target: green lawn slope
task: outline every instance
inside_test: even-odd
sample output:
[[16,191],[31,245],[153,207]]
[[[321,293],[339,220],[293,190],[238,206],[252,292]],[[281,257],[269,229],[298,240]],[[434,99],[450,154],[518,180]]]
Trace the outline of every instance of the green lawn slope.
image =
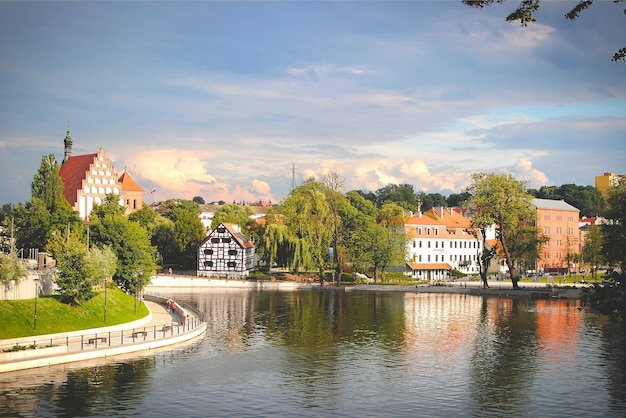
[[72,306],[62,303],[57,296],[38,297],[36,301],[37,317],[35,330],[35,299],[25,300],[0,300],[0,339],[5,339],[57,333],[110,326],[133,321],[147,316],[149,312],[146,306],[140,301],[116,288],[108,288],[106,296],[106,321],[104,321],[104,291],[99,292],[96,296],[79,306]]

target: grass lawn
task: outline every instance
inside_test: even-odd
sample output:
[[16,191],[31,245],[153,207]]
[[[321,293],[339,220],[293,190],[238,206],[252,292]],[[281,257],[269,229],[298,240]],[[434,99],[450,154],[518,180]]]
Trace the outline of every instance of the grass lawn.
[[[104,319],[104,291],[99,292],[96,296],[79,306],[71,306],[60,302],[58,296],[49,296],[26,300],[0,300],[0,339],[4,339],[48,334],[109,326],[133,321],[144,317],[149,314],[147,307],[140,301],[116,288],[108,288],[107,293],[106,323]],[[37,312],[36,331],[34,322],[35,303]]]

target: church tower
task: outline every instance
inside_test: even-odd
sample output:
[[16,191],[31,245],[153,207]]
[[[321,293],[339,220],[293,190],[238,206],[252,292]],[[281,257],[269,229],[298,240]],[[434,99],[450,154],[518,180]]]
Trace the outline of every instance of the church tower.
[[70,123],[69,119],[68,119],[66,136],[64,140],[64,158],[62,164],[64,164],[68,159],[71,155],[72,151],[72,146],[73,144],[70,133]]

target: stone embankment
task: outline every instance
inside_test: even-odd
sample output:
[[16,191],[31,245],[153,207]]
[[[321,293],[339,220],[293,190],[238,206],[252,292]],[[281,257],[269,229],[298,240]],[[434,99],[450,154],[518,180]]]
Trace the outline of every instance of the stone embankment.
[[0,373],[96,359],[105,359],[125,354],[150,351],[191,341],[203,335],[206,330],[206,323],[200,315],[185,309],[175,302],[167,309],[166,304],[167,298],[159,296],[146,294],[143,299],[150,311],[149,315],[141,320],[115,326],[56,334],[0,340]]

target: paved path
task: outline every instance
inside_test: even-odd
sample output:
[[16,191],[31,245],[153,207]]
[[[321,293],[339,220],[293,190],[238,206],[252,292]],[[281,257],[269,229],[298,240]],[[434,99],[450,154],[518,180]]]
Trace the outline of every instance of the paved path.
[[70,333],[28,337],[23,339],[0,340],[0,346],[12,346],[19,340],[19,344],[32,346],[35,341],[38,348],[12,353],[0,353],[0,373],[4,372],[98,358],[106,358],[113,355],[124,354],[174,345],[194,338],[204,333],[207,326],[189,312],[183,324],[181,313],[167,310],[165,304],[149,300],[143,300],[151,313],[150,319],[101,329],[83,330]]

